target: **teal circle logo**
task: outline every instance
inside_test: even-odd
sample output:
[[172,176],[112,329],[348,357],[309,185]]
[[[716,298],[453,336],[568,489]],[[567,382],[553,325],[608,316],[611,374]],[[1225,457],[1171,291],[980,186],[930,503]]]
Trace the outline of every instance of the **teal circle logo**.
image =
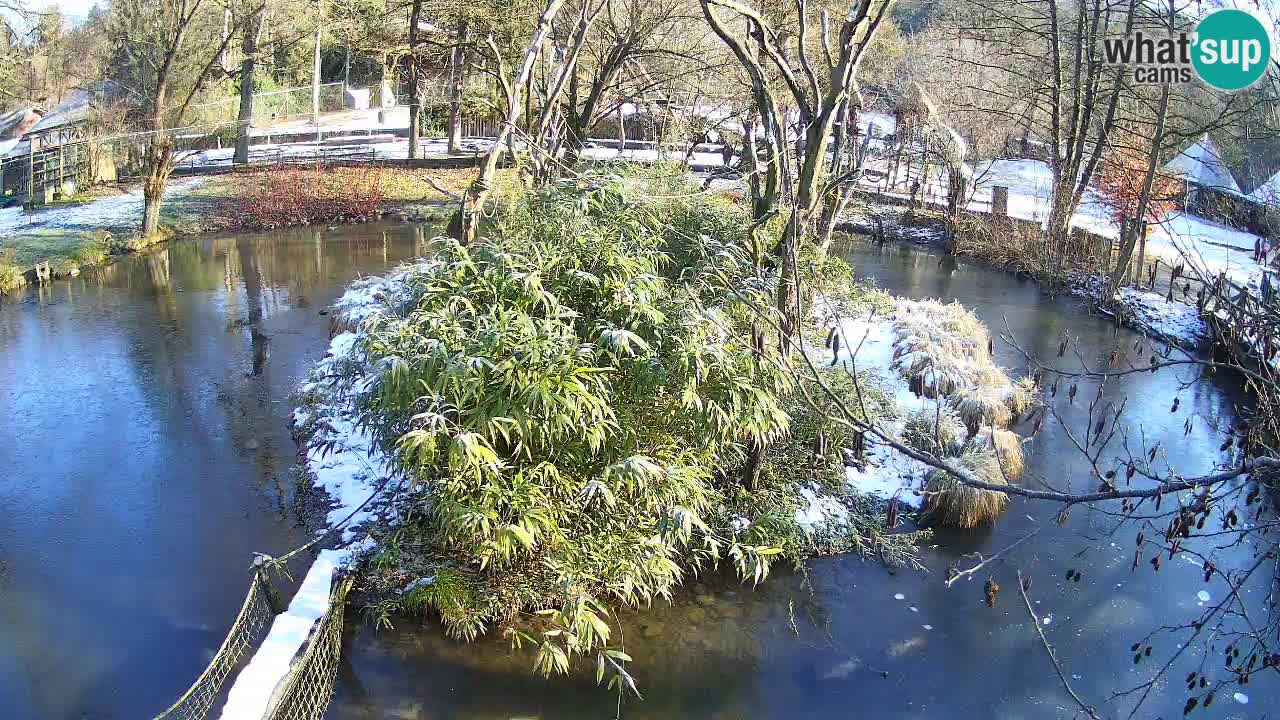
[[1267,30],[1255,16],[1242,10],[1222,9],[1210,13],[1197,25],[1192,60],[1194,68],[1203,81],[1217,89],[1228,91],[1246,88],[1262,77],[1271,59],[1271,42]]

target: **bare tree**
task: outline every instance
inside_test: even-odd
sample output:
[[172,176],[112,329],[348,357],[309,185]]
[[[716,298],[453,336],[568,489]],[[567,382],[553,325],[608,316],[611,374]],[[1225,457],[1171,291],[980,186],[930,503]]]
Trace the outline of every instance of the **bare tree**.
[[258,46],[267,17],[268,11],[264,2],[262,6],[248,16],[243,24],[242,59],[239,74],[239,103],[237,137],[233,161],[238,164],[248,163],[254,103],[255,80],[258,58]]
[[465,16],[456,21],[456,29],[450,54],[448,99],[449,105],[449,115],[447,132],[448,152],[453,155],[461,152],[462,123],[462,108],[463,94],[467,76],[467,52],[466,45],[469,41],[469,21]]
[[118,77],[117,84],[127,89],[136,120],[147,132],[143,177],[144,208],[142,234],[149,237],[158,231],[162,197],[174,167],[175,131],[188,119],[193,100],[212,82],[224,78],[218,67],[226,46],[248,17],[262,9],[258,4],[251,14],[235,14],[229,33],[221,33],[224,5],[210,0],[176,0],[158,3],[147,0],[122,0],[113,4],[111,31],[113,54],[112,72]]
[[[799,324],[796,266],[799,240],[809,233],[826,194],[823,182],[827,173],[827,153],[838,117],[843,116],[843,125],[855,123],[859,109],[847,102],[852,97],[857,100],[857,75],[860,62],[892,4],[891,0],[863,0],[855,4],[841,22],[834,42],[824,33],[821,39],[824,61],[821,67],[822,82],[811,58],[810,27],[816,18],[805,0],[795,1],[795,55],[784,45],[789,36],[775,29],[758,10],[732,0],[700,0],[704,15],[713,30],[728,46],[750,76],[757,113],[763,124],[773,163],[767,185],[790,179],[786,164],[785,118],[771,88],[767,67],[776,72],[799,115],[798,166],[791,194],[792,200],[789,218],[775,253],[782,265],[777,304],[784,312],[783,336],[790,337]],[[713,8],[726,9],[746,21],[759,52],[750,51],[747,39],[731,32]],[[759,218],[773,211],[779,194],[768,191],[756,213]]]
[[524,110],[525,89],[528,84],[536,61],[551,31],[553,22],[566,0],[548,0],[517,67],[512,71],[508,69],[500,51],[491,35],[487,41],[496,76],[502,91],[505,104],[505,119],[498,132],[477,177],[468,187],[450,224],[450,234],[464,243],[473,242],[477,236],[484,205],[489,196],[497,173],[498,163],[507,142],[514,132]]
[[419,156],[420,129],[422,101],[422,62],[419,56],[419,47],[420,25],[422,21],[422,0],[412,0],[409,18],[408,41],[408,50],[410,81],[410,93],[408,143],[408,158],[413,159]]

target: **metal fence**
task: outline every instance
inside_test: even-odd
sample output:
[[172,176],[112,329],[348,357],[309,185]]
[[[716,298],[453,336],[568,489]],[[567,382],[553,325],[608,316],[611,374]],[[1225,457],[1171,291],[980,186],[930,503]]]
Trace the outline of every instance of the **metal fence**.
[[265,716],[270,720],[320,720],[324,715],[332,698],[341,651],[345,602],[354,578],[349,575],[337,580],[328,609],[311,635],[301,659],[292,667],[278,698]]
[[[253,94],[253,114],[255,122],[274,121],[310,115],[313,111],[313,87],[309,85]],[[196,105],[193,109],[199,124],[214,124],[234,121],[238,118],[240,102],[238,97]],[[320,113],[340,111],[344,108],[344,82],[333,82],[320,85]]]

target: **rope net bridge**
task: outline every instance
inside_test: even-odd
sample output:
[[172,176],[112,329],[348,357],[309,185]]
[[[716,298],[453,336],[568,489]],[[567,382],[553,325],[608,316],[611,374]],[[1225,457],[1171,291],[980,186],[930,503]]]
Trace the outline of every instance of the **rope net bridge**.
[[[330,581],[327,607],[313,624],[300,651],[290,659],[287,672],[272,688],[261,720],[319,720],[324,716],[333,693],[341,649],[345,602],[353,580],[352,576],[327,575],[322,580]],[[187,691],[154,720],[201,720],[214,717],[219,701],[224,699],[227,679],[261,646],[274,626],[289,619],[285,614],[277,615],[279,603],[270,582],[268,569],[279,566],[288,557],[255,563],[246,598],[222,645],[204,671]],[[220,716],[229,720],[251,720],[247,716],[230,709],[230,700]],[[323,556],[312,568],[322,565]],[[252,720],[259,720],[255,710]],[[245,672],[254,672],[251,665]]]

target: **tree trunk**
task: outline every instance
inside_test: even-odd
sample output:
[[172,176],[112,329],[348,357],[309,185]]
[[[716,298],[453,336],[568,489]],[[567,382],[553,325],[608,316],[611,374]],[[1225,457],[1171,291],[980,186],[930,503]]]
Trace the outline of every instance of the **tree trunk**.
[[1143,282],[1143,278],[1145,273],[1145,256],[1147,228],[1147,223],[1140,217],[1134,221],[1138,242],[1138,255],[1134,273],[1134,285],[1140,288]]
[[418,158],[420,137],[421,87],[420,74],[419,70],[420,64],[417,56],[418,34],[418,25],[420,20],[422,0],[412,0],[409,25],[408,40],[410,80],[410,94],[408,140],[408,158],[412,160]]
[[799,331],[801,316],[798,269],[798,252],[801,240],[807,234],[811,214],[797,203],[792,209],[790,218],[784,230],[777,250],[781,263],[777,295],[775,301],[782,318],[781,327],[781,342],[784,353],[789,351],[791,340]]
[[[1160,160],[1160,153],[1170,100],[1169,85],[1165,84],[1162,89],[1161,99],[1148,157],[1148,162],[1133,224],[1136,228],[1131,234],[1142,233],[1141,239],[1143,251],[1145,253],[1145,220],[1155,177]],[[1105,302],[1114,302],[1123,278],[1123,271],[1129,264],[1135,244],[1135,237],[1125,238],[1122,233],[1122,243],[1120,255],[1107,284]],[[1139,261],[1139,274],[1143,260],[1140,254]]]
[[448,153],[453,154],[461,153],[462,123],[462,99],[466,73],[466,57],[464,44],[467,38],[468,26],[466,18],[458,21],[456,43],[452,49],[450,57],[449,117],[448,138]]
[[249,161],[250,135],[253,116],[253,100],[255,85],[256,60],[258,35],[265,17],[265,10],[259,9],[257,15],[244,24],[242,47],[243,56],[240,71],[240,104],[238,116],[237,138],[233,162],[238,165]]
[[317,126],[317,134],[319,134],[321,62],[321,47],[323,23],[323,0],[318,0],[317,15],[317,24],[313,54],[312,90],[312,123]]
[[1055,167],[1050,202],[1050,211],[1046,223],[1044,241],[1045,270],[1051,280],[1059,276],[1060,257],[1070,225],[1074,207],[1071,202],[1074,185],[1073,173],[1064,172],[1060,167]]
[[834,129],[830,175],[836,179],[835,184],[822,200],[822,209],[819,217],[818,232],[818,245],[820,254],[825,255],[833,239],[834,228],[850,198],[850,194],[845,189],[846,181],[843,176],[857,168],[851,167],[845,147],[857,134],[850,134],[849,127],[856,128],[861,96],[856,87],[848,98],[842,99]]
[[171,148],[167,147],[167,139],[152,139],[147,153],[148,165],[143,183],[144,211],[141,235],[145,238],[152,238],[159,232],[160,211],[168,177],[166,156],[171,154]]
[[752,438],[747,441],[748,448],[747,459],[742,471],[742,486],[749,491],[754,491],[762,470],[768,446],[764,443]]
[[852,195],[841,190],[836,190],[824,205],[819,220],[819,231],[818,244],[819,254],[825,255],[828,251],[834,237],[834,231],[840,216],[851,200]]
[[526,48],[516,75],[507,83],[506,78],[501,81],[506,85],[507,117],[499,129],[478,176],[468,187],[457,212],[451,221],[449,228],[450,234],[464,244],[469,244],[476,239],[484,205],[491,191],[499,160],[505,145],[521,115],[523,104],[522,92],[529,81],[535,61],[551,29],[551,23],[563,5],[565,0],[547,0],[547,4],[529,44]]
[[619,143],[618,152],[619,156],[623,156],[625,152],[627,138],[624,109],[626,104],[625,101],[619,103],[617,114],[618,118],[619,134]]

